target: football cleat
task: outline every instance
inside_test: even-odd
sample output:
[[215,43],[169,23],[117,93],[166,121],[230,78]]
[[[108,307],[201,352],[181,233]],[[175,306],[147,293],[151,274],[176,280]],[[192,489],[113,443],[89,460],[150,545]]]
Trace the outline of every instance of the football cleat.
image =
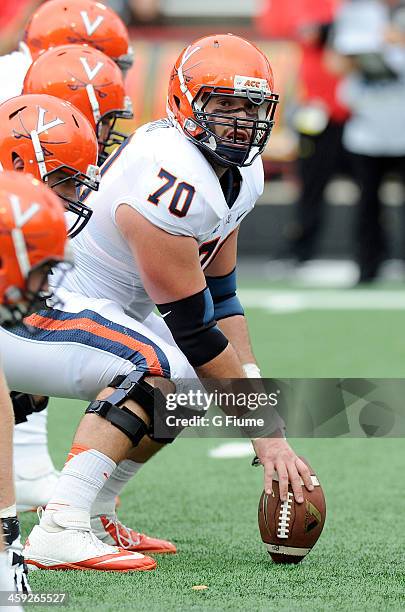
[[16,475],[15,483],[17,507],[18,512],[36,511],[38,507],[45,507],[49,501],[58,480],[60,472],[52,468],[49,472],[31,477],[23,477]]
[[114,571],[123,572],[153,570],[156,566],[156,562],[148,556],[106,544],[100,541],[91,530],[87,513],[79,510],[65,512],[63,511],[53,512],[51,519],[46,519],[49,527],[50,521],[55,527],[50,531],[39,525],[34,527],[25,545],[24,554],[28,568],[32,570],[40,569],[53,570],[81,570]]
[[151,537],[127,527],[120,521],[115,514],[111,516],[102,515],[91,517],[91,525],[96,537],[103,542],[110,545],[117,546],[123,549],[130,551],[148,553],[177,553],[176,546],[169,541]]

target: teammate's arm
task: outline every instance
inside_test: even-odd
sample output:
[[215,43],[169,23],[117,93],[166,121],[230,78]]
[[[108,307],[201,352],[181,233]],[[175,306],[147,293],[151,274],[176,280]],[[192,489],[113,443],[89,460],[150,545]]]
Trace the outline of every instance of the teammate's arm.
[[[242,314],[243,310],[236,298],[236,286],[232,286],[237,280],[233,281],[234,271],[236,267],[237,253],[237,243],[239,227],[229,237],[213,261],[205,270],[208,287],[213,287],[214,303],[217,302],[216,315],[219,327],[231,343],[235,350],[243,367],[255,364],[257,369],[256,374],[260,376],[260,371],[257,366],[251,345],[246,317],[238,313],[238,307]],[[253,366],[245,369],[245,372],[254,370]],[[219,295],[216,301],[215,290]]]

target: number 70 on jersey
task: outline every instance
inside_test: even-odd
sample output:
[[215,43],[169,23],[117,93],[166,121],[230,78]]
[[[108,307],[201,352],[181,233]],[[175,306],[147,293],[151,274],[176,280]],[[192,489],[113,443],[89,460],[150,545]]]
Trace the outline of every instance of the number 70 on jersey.
[[182,217],[186,216],[193,200],[195,192],[195,188],[188,183],[183,181],[179,182],[176,176],[161,168],[157,176],[163,180],[163,185],[153,193],[148,196],[148,201],[155,205],[159,205],[161,196],[167,192],[172,191],[172,197],[169,206],[170,213],[178,217]]

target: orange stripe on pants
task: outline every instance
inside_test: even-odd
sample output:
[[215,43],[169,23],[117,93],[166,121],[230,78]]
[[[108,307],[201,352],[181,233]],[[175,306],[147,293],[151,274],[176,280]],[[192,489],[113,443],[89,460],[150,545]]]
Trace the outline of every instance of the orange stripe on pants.
[[98,323],[88,318],[80,318],[68,320],[57,320],[48,318],[37,314],[33,314],[25,320],[27,324],[45,330],[60,331],[79,330],[91,333],[99,337],[119,343],[139,353],[145,358],[148,368],[152,374],[163,376],[163,371],[156,353],[153,347],[140,341],[126,335],[124,333],[109,329]]

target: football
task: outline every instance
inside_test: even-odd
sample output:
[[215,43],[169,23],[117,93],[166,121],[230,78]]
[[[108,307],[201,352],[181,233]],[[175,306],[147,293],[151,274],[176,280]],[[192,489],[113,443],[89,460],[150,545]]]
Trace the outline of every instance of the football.
[[260,499],[258,511],[258,521],[262,540],[274,562],[288,564],[292,563],[296,564],[302,561],[315,545],[321,534],[325,522],[326,512],[326,505],[323,491],[318,479],[313,470],[306,460],[302,456],[301,458],[310,468],[314,489],[311,493],[303,486],[304,501],[300,504],[296,503],[290,485],[288,492],[288,500],[282,502],[280,498],[278,476],[275,472],[273,479],[273,493],[269,496],[263,491]]

